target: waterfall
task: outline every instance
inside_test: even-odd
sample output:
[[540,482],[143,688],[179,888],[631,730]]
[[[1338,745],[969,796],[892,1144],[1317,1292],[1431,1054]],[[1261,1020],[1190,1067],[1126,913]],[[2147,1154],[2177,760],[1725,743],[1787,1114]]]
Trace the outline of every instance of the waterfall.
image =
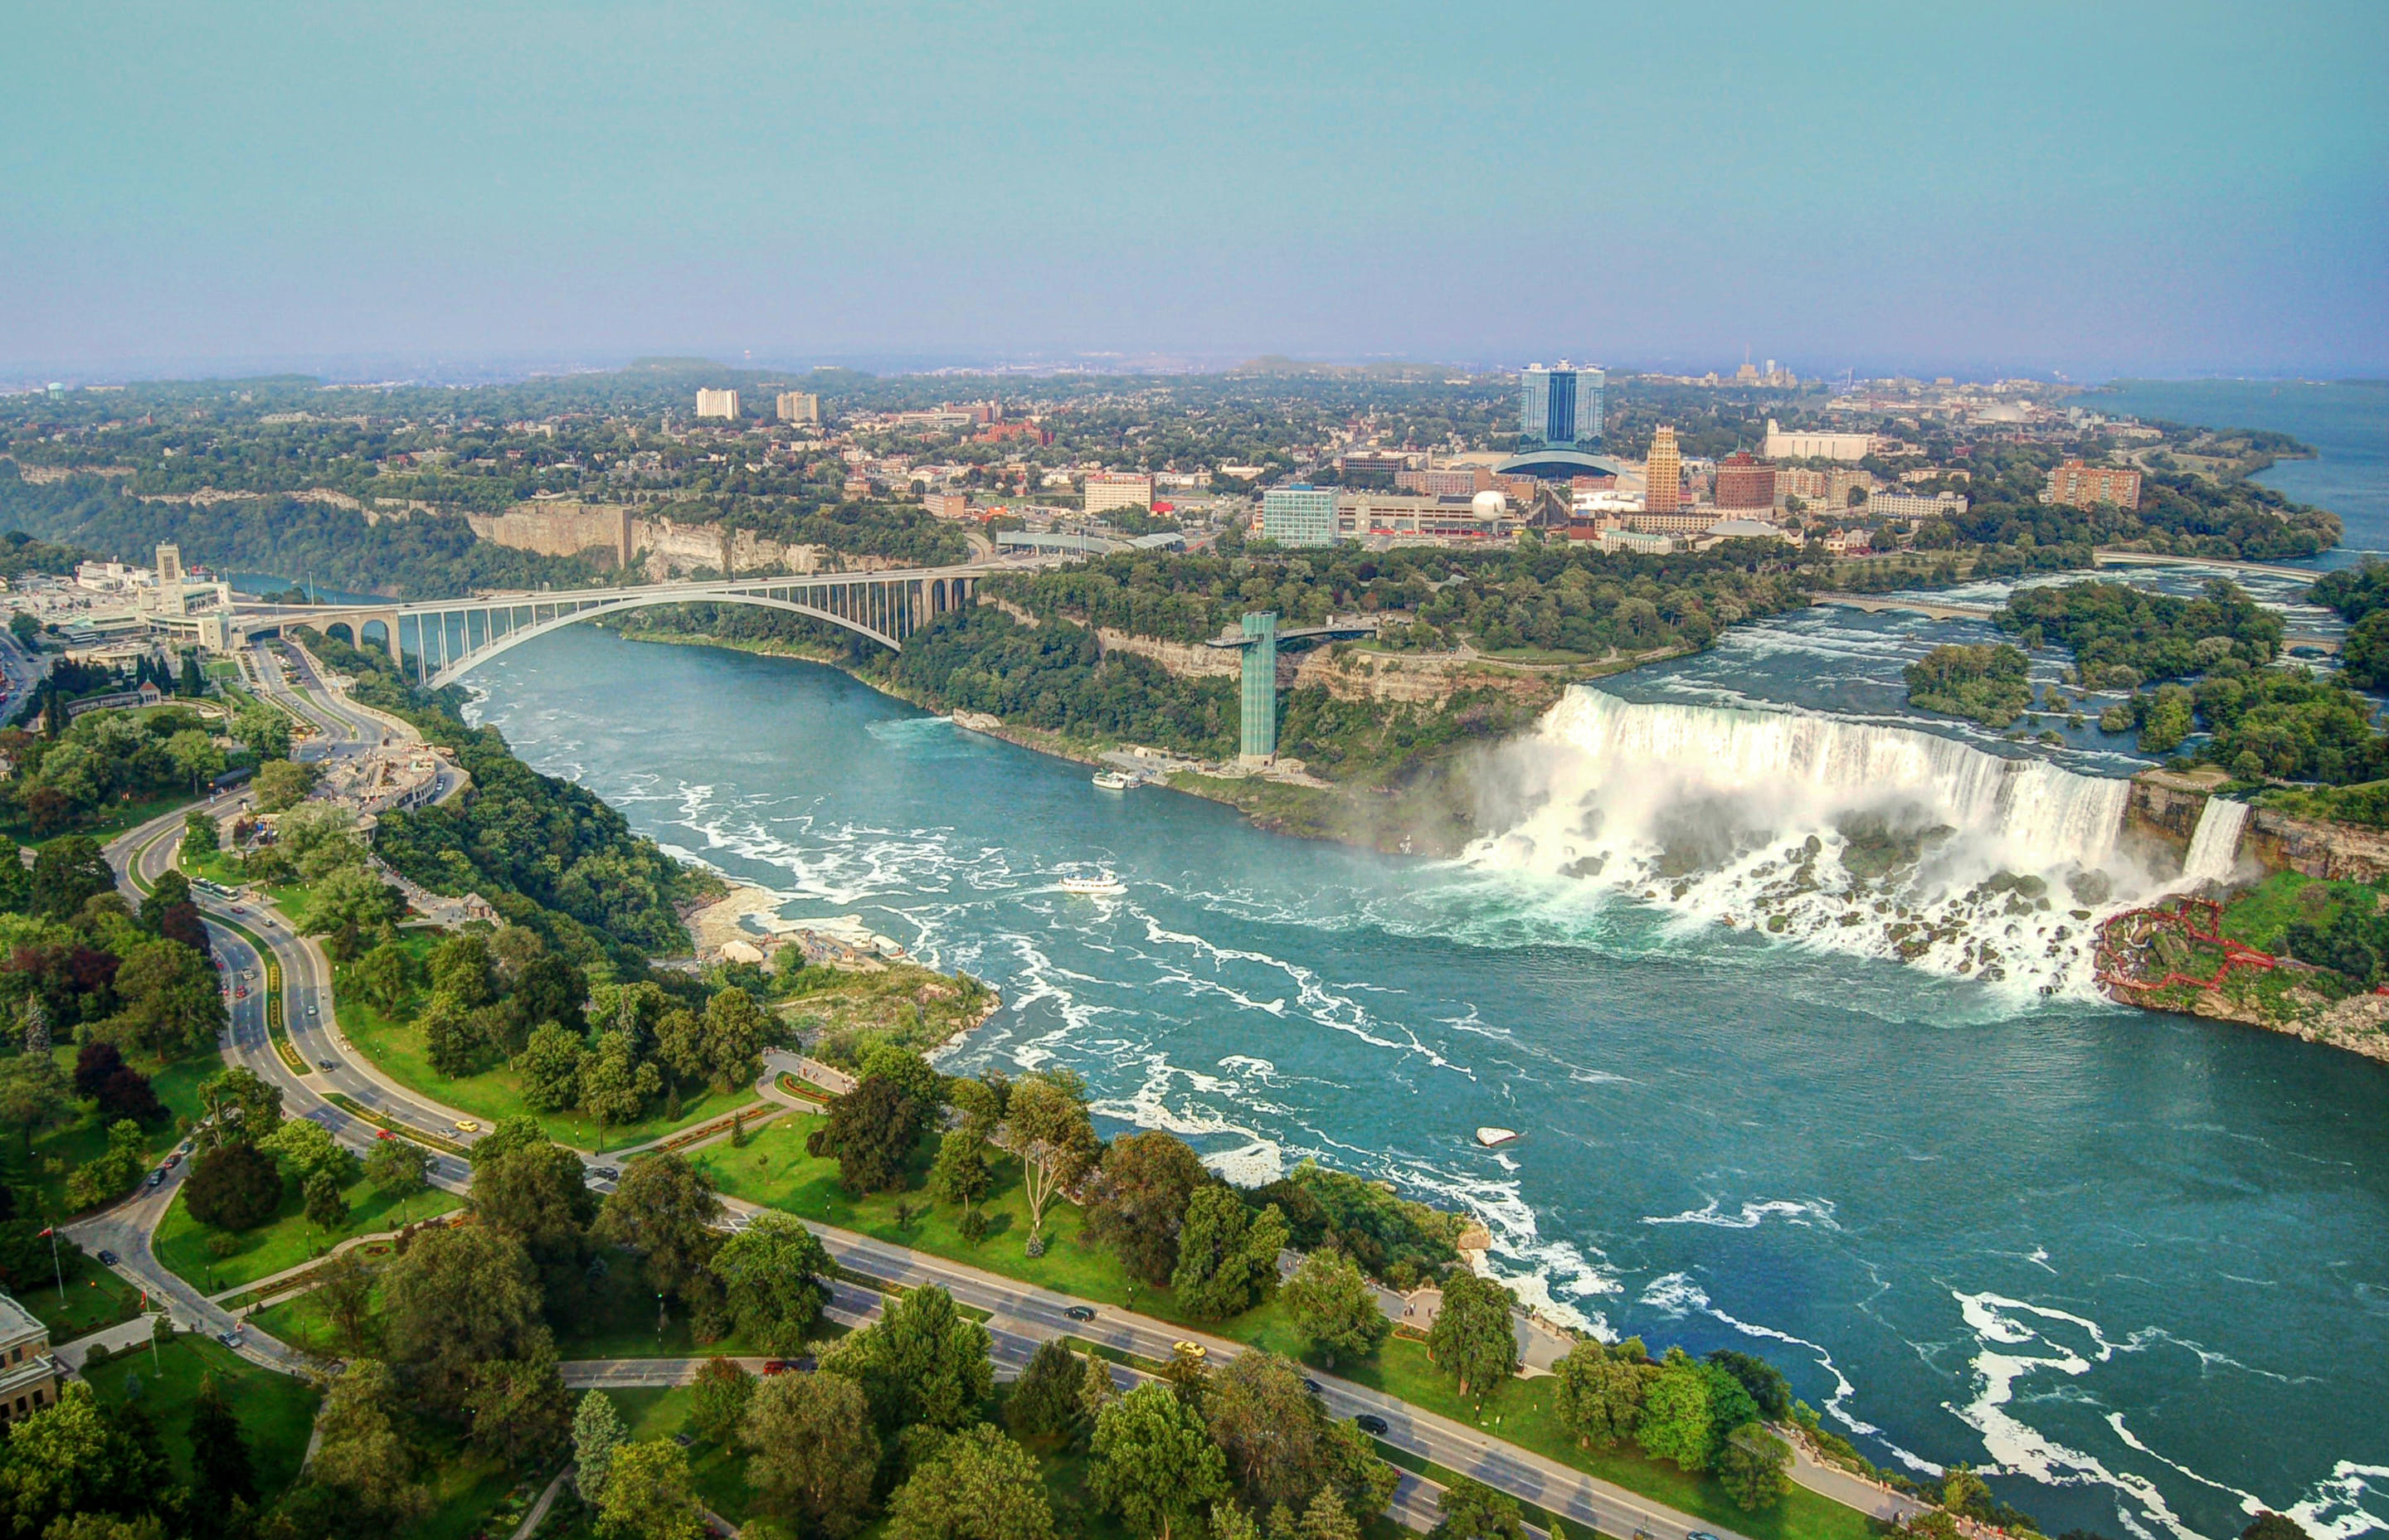
[[1505,762],[1519,808],[1504,830],[1471,846],[1471,861],[1669,908],[1689,923],[1727,925],[2040,991],[2089,992],[2089,954],[2099,914],[2157,885],[2118,849],[2129,783],[2073,773],[2037,758],[2004,758],[1935,734],[1807,713],[1630,703],[1591,687],[1574,686]]
[[2250,810],[2247,804],[2211,795],[2204,805],[2185,857],[2183,877],[2186,884],[2227,881],[2234,870],[2239,841]]

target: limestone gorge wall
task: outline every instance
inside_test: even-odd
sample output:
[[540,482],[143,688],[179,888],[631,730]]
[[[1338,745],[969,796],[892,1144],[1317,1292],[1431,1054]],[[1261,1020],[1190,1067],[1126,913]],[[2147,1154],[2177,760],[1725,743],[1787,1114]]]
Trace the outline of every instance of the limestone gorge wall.
[[732,537],[732,548],[724,553],[724,527],[718,522],[680,519],[666,514],[644,514],[632,504],[556,501],[517,504],[500,515],[468,515],[468,522],[478,537],[508,547],[557,557],[594,554],[620,567],[640,561],[650,580],[663,580],[698,571],[786,571],[807,575],[824,570],[873,570],[903,564],[875,557],[838,556],[811,544],[785,544],[740,528]]
[[[1547,678],[1484,665],[1455,655],[1376,653],[1358,648],[1322,648],[1279,655],[1276,680],[1281,690],[1319,686],[1339,700],[1363,700],[1440,707],[1461,690],[1493,686],[1531,700],[1549,700],[1555,691]],[[1241,674],[1241,651],[1157,639],[1099,627],[1095,633],[1102,652],[1128,654],[1152,658],[1175,676],[1189,678],[1233,678]],[[1001,601],[992,601],[1025,623],[1036,623],[1027,613]]]

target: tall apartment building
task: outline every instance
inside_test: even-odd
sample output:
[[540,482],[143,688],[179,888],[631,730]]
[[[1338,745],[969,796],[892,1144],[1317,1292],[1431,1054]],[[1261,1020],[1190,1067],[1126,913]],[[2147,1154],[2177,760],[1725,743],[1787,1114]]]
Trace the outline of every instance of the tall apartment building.
[[2076,458],[2050,470],[2041,501],[2086,509],[2102,503],[2128,510],[2138,508],[2140,493],[2140,472],[2132,469],[2089,466]]
[[1599,369],[1575,369],[1564,363],[1555,369],[1533,364],[1521,373],[1520,435],[1543,448],[1574,448],[1584,442],[1597,442],[1603,435],[1605,373]]
[[1091,515],[1125,507],[1150,510],[1153,495],[1153,479],[1151,475],[1099,472],[1088,475],[1084,486],[1084,511]]
[[713,389],[700,388],[696,393],[696,415],[700,418],[737,419],[741,415],[739,394],[735,389]]
[[1873,440],[1870,434],[1782,429],[1774,418],[1768,421],[1763,453],[1769,460],[1820,458],[1853,464],[1870,454]]
[[1334,544],[1337,537],[1336,494],[1334,489],[1299,484],[1271,489],[1264,493],[1261,511],[1261,537],[1286,546],[1325,546]]
[[1654,515],[1673,514],[1680,505],[1682,468],[1675,431],[1671,426],[1662,426],[1656,428],[1645,465],[1646,487],[1645,511]]
[[59,1370],[50,1349],[49,1330],[11,1297],[0,1293],[0,1428],[56,1403]]
[[184,572],[178,545],[162,543],[156,546],[155,558],[158,581],[161,587],[181,583],[184,579]]
[[1766,510],[1774,507],[1776,474],[1774,466],[1755,459],[1745,452],[1735,452],[1718,464],[1715,479],[1715,504],[1721,510]]
[[783,422],[818,425],[821,420],[819,394],[790,391],[779,393],[775,400],[776,416]]

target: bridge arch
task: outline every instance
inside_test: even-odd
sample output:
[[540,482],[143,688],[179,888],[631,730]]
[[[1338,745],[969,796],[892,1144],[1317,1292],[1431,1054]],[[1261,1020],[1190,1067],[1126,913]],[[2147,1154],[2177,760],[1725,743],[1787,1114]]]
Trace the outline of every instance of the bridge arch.
[[361,648],[389,653],[392,651],[392,623],[380,618],[364,620],[358,629],[355,644]]
[[356,634],[350,624],[344,621],[334,621],[324,627],[325,634],[352,647],[358,645]]
[[[843,628],[901,653],[901,641],[878,625],[877,605],[846,605],[861,613],[851,615],[762,594],[729,592],[629,594],[618,601],[597,603],[492,635],[492,618],[500,613],[535,607],[529,600],[514,605],[457,605],[408,612],[416,621],[416,656],[429,662],[424,643],[428,634],[442,655],[428,682],[435,689],[456,681],[481,664],[515,647],[573,624],[650,607],[696,603],[745,605],[783,611]],[[461,651],[450,656],[445,649],[452,639],[462,642]],[[451,625],[451,616],[464,622],[461,627]]]

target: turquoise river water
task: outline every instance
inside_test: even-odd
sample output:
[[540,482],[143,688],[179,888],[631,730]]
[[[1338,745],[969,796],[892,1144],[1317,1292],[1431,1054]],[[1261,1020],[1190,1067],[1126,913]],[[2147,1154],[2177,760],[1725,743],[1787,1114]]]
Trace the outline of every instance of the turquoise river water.
[[[1927,645],[1980,629],[1817,612],[1733,631],[1709,655],[1571,700],[1535,740],[1488,763],[1500,837],[1452,861],[1395,858],[1261,834],[1222,808],[1167,792],[1097,793],[1084,770],[956,729],[816,666],[570,630],[496,659],[476,675],[477,706],[535,766],[589,787],[668,846],[785,894],[790,917],[852,917],[938,964],[990,978],[1007,1007],[949,1055],[949,1066],[1067,1064],[1089,1077],[1107,1120],[1177,1130],[1232,1177],[1254,1181],[1310,1157],[1481,1215],[1496,1239],[1489,1262],[1528,1298],[1605,1332],[1764,1352],[1874,1458],[1921,1470],[1969,1459],[2046,1527],[2153,1536],[2235,1534],[2259,1505],[2293,1512],[2316,1533],[2352,1537],[2389,1523],[2389,1066],[2248,1028],[2113,1008],[2089,993],[2072,906],[2118,902],[2160,884],[2110,848],[2127,745],[2078,731],[2050,758],[2015,766],[1999,744],[1915,732],[1899,702],[1898,668]],[[2068,897],[2049,911],[1984,910],[1968,934],[1999,936],[1998,961],[1945,948],[1910,966],[1886,958],[1880,905],[1773,890],[1811,834],[1830,869],[1854,808],[1961,831],[1893,903],[1948,918],[1952,894],[1988,871],[2033,872]],[[1655,875],[1654,851],[1731,844],[1690,881]],[[1065,897],[1058,878],[1105,866],[1129,887],[1114,901]],[[2377,547],[2378,490],[2367,477],[2349,544]],[[1474,1143],[1480,1124],[1523,1131],[1498,1152]],[[1746,709],[1791,705],[1833,714],[1795,723]]]

